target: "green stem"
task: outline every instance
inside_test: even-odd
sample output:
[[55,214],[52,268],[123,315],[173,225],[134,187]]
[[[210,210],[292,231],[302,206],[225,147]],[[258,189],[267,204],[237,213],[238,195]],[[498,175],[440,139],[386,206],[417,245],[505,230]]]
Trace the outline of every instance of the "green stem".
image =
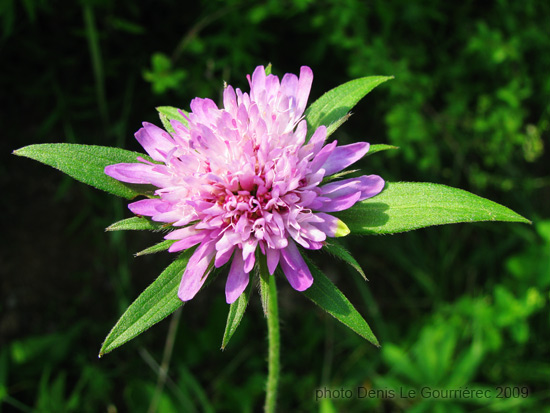
[[262,299],[267,320],[268,332],[268,372],[264,410],[267,413],[271,413],[275,412],[280,369],[280,342],[279,321],[277,295],[275,276],[268,273],[267,268],[264,261],[260,267],[260,272]]

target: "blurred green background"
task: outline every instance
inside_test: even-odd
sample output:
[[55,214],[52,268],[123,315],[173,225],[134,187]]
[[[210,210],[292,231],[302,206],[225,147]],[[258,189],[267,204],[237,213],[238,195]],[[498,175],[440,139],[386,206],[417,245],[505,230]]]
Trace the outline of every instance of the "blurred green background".
[[[167,253],[135,258],[132,254],[160,240],[159,233],[104,233],[108,224],[131,215],[123,201],[76,182],[47,166],[9,155],[14,149],[34,143],[75,142],[142,150],[132,136],[143,120],[159,124],[154,106],[171,105],[186,109],[195,95],[220,100],[223,81],[247,90],[245,75],[261,64],[272,63],[274,74],[298,73],[301,65],[310,65],[315,75],[310,102],[329,89],[354,78],[370,75],[395,75],[395,79],[377,88],[354,109],[354,115],[335,135],[341,144],[361,140],[396,145],[402,149],[365,158],[359,166],[390,181],[431,181],[458,187],[502,203],[533,221],[533,225],[507,224],[451,225],[391,236],[344,239],[371,281],[365,282],[351,269],[320,252],[312,256],[366,318],[383,346],[378,350],[328,316],[281,280],[279,284],[282,325],[282,371],[279,411],[363,412],[434,411],[448,412],[543,411],[550,403],[549,291],[550,281],[550,155],[550,2],[533,0],[467,1],[253,0],[145,1],[81,0],[77,2],[37,0],[0,0],[1,182],[3,196],[0,307],[0,410],[31,412],[126,412],[258,411],[262,407],[266,362],[266,329],[257,293],[226,351],[219,351],[227,312],[221,278],[189,303],[172,323],[168,319],[99,361],[99,345],[125,308],[174,259]],[[429,388],[490,390],[492,397],[455,399],[382,397],[357,398],[357,387],[382,391]],[[157,386],[167,341],[175,339],[164,390]],[[355,396],[315,399],[316,389],[351,389]],[[499,386],[509,390],[509,397],[497,398]],[[528,398],[518,391],[528,388]]]

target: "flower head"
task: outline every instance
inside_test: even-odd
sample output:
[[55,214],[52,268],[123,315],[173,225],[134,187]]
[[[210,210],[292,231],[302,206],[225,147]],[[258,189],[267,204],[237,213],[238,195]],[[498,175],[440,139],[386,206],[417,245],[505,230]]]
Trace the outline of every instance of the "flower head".
[[147,122],[134,136],[155,162],[139,158],[139,163],[124,163],[108,166],[105,173],[120,181],[139,184],[151,184],[158,188],[154,198],[140,200],[129,205],[130,210],[137,215],[150,216],[152,220],[171,224],[174,229],[164,237],[175,241],[168,250],[176,252],[198,245],[183,273],[178,295],[183,302],[192,299],[202,286],[213,266],[220,267],[231,260],[225,291],[228,304],[234,302],[246,288],[258,251],[265,256],[269,273],[273,274],[279,265],[294,290],[303,291],[311,286],[313,278],[297,246],[312,250],[321,249],[326,238],[346,235],[350,231],[343,222],[328,213],[348,209],[357,202],[378,194],[384,188],[384,180],[375,174],[323,183],[323,179],[340,171],[363,157],[369,149],[369,144],[362,142],[341,146],[335,141],[325,145],[326,127],[320,126],[306,143],[307,126],[303,116],[313,78],[312,69],[302,66],[299,77],[287,73],[280,82],[277,76],[267,74],[261,65],[249,76],[250,94],[228,86],[224,89],[222,110],[210,99],[194,98],[191,103],[191,112],[186,116],[187,124],[172,119],[173,134]]

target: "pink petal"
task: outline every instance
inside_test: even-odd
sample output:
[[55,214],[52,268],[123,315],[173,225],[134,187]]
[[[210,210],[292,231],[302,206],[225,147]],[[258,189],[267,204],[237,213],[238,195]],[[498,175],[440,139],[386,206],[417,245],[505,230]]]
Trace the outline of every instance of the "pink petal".
[[148,216],[153,216],[167,211],[170,207],[165,202],[160,199],[144,199],[132,203],[127,206],[133,213],[137,215]]
[[362,176],[355,178],[351,178],[330,183],[321,187],[321,196],[316,199],[310,206],[314,210],[325,212],[332,212],[341,211],[349,208],[357,202],[374,196],[381,192],[384,186],[384,180],[380,177],[376,175],[370,175],[368,176]]
[[301,114],[304,112],[310,92],[313,79],[313,74],[312,69],[306,66],[302,66],[300,72],[297,91],[296,95],[297,101],[297,114]]
[[317,227],[307,222],[300,223],[300,232],[302,236],[308,239],[316,242],[320,242],[325,241],[326,237],[326,233],[322,231]]
[[281,250],[281,257],[280,264],[289,282],[294,289],[298,291],[303,291],[310,287],[313,282],[313,278],[307,265],[303,259],[298,249],[293,241],[289,240],[288,246],[285,249]]
[[334,198],[351,193],[360,192],[361,190],[361,180],[358,178],[351,178],[332,182],[320,187],[322,195],[330,198]]
[[244,262],[244,269],[247,273],[253,268],[255,261],[255,256],[254,252],[255,252],[257,246],[258,240],[254,238],[250,238],[247,240],[242,242],[242,254]]
[[[336,148],[337,142],[338,141],[334,141],[329,144],[325,145],[317,154],[313,160],[310,164],[310,169],[313,173],[317,171],[321,168],[324,168],[324,165],[331,155]],[[325,176],[330,175],[325,172]]]
[[139,184],[151,184],[161,188],[169,185],[169,176],[155,170],[160,165],[151,165],[140,163],[121,163],[107,166],[104,171],[108,176],[123,182]]
[[166,154],[170,152],[175,147],[175,143],[168,133],[164,130],[151,123],[145,122],[143,124],[143,128],[141,128],[135,133],[135,137],[141,145],[154,160],[163,162],[166,161]]
[[173,231],[166,235],[164,238],[170,240],[179,240],[171,245],[168,250],[170,252],[175,252],[187,249],[199,243],[204,241],[209,236],[211,231],[205,230],[197,230],[194,226],[190,226]]
[[342,170],[360,159],[368,152],[370,145],[364,142],[359,142],[353,144],[336,147],[321,168],[325,169],[325,176],[329,176]]
[[[293,74],[288,73],[283,76],[281,81],[280,88],[285,95],[289,97],[296,97],[299,82],[297,76]],[[307,100],[307,95],[306,98]]]
[[200,289],[204,283],[208,275],[206,272],[211,261],[215,254],[215,241],[211,241],[202,244],[197,248],[189,260],[181,280],[178,292],[178,297],[183,301],[188,301],[192,299]]
[[245,272],[244,267],[244,262],[241,254],[237,253],[234,256],[228,276],[225,288],[226,300],[227,304],[232,304],[243,292],[247,286],[249,282],[249,273]]
[[351,208],[355,203],[359,201],[362,192],[354,192],[348,194],[342,195],[336,198],[318,197],[310,207],[316,211],[327,212],[335,212],[345,210]]
[[263,66],[258,66],[253,73],[251,80],[249,76],[248,77],[251,91],[250,92],[250,97],[254,99],[259,98],[261,92],[265,90],[265,85],[266,77],[265,70]]
[[266,252],[266,258],[267,262],[268,270],[271,275],[273,275],[276,269],[279,262],[280,256],[280,250],[267,247]]
[[214,264],[216,268],[219,268],[228,262],[232,255],[235,248],[236,247],[232,247],[227,250],[223,251],[217,251]]
[[225,110],[235,117],[237,112],[238,105],[237,104],[236,95],[234,90],[232,86],[227,86],[224,90],[223,94],[223,98],[224,106]]
[[314,133],[309,140],[307,144],[302,147],[299,152],[299,158],[303,158],[311,154],[316,155],[321,149],[326,139],[326,127],[323,125],[317,128]]
[[321,195],[334,199],[338,197],[359,191],[361,193],[360,200],[366,199],[376,195],[382,191],[385,183],[383,179],[376,175],[366,175],[358,177],[346,179],[330,183],[321,187]]
[[315,214],[315,216],[322,218],[322,222],[315,222],[311,224],[318,228],[328,236],[333,237],[345,236],[345,235],[349,234],[349,230],[345,223],[339,219],[331,215],[320,212]]
[[374,175],[370,175],[366,176],[362,176],[358,178],[361,179],[361,187],[362,185],[360,201],[370,198],[380,193],[383,189],[385,185],[385,181],[380,176]]

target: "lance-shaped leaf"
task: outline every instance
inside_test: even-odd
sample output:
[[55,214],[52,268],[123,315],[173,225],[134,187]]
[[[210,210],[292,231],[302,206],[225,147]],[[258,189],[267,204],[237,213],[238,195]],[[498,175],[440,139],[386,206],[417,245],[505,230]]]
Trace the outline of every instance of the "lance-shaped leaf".
[[112,194],[129,199],[133,198],[139,195],[146,195],[152,193],[153,186],[122,183],[106,175],[104,171],[106,166],[118,163],[128,163],[137,162],[138,156],[151,160],[147,155],[117,148],[89,145],[61,143],[56,144],[40,144],[27,146],[12,152],[16,155],[30,158],[55,168],[82,182]]
[[181,254],[179,258],[166,268],[154,282],[144,291],[140,295],[127,309],[107,336],[101,348],[99,355],[100,357],[113,350],[140,334],[172,313],[183,304],[177,294],[182,274],[194,249],[190,249]]
[[148,218],[135,216],[137,217],[132,217],[118,221],[112,224],[106,228],[106,231],[131,230],[161,230],[166,225],[165,223],[155,222]]
[[368,324],[344,295],[306,256],[305,258],[314,279],[313,283],[303,294],[342,323],[379,348],[379,343]]
[[253,283],[250,283],[249,287],[239,296],[237,300],[230,305],[230,307],[227,320],[221,347],[222,351],[226,347],[241,321],[247,307],[252,291]]
[[348,225],[352,234],[390,234],[408,231],[430,226],[456,223],[490,221],[500,221],[530,223],[530,221],[506,207],[463,190],[433,183],[420,183],[399,182],[395,183],[386,183],[385,189],[379,194],[374,197],[358,203],[348,210],[334,214]]
[[334,132],[348,117],[348,112],[367,94],[377,86],[394,77],[382,76],[370,76],[353,80],[345,83],[327,92],[309,106],[305,113],[305,117],[308,127],[308,139],[319,126],[323,125],[327,126],[327,136]]
[[156,108],[159,114],[160,119],[166,131],[170,133],[175,132],[171,124],[170,125],[170,120],[176,120],[180,122],[184,125],[188,125],[188,122],[182,114],[182,113],[186,115],[188,113],[184,111],[175,107],[169,106],[161,106]]

